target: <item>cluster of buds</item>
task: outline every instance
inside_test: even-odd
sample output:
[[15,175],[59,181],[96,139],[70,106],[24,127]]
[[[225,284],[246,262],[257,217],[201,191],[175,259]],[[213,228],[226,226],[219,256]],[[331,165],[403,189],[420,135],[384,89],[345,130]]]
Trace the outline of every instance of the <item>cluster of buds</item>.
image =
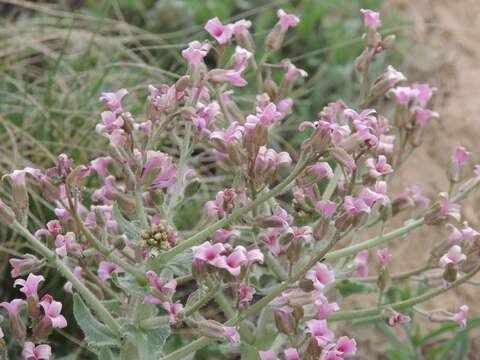
[[150,230],[143,230],[141,233],[141,245],[148,250],[148,255],[155,257],[168,250],[175,245],[176,240],[175,234],[171,226],[161,223],[153,226]]

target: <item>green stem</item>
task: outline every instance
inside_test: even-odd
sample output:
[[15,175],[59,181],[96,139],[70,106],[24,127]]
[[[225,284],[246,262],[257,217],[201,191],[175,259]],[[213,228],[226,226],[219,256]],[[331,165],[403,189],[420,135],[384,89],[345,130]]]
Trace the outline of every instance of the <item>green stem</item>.
[[293,171],[281,182],[271,190],[261,195],[255,200],[243,207],[233,212],[228,216],[214,223],[187,239],[181,242],[173,248],[163,254],[161,258],[163,263],[166,263],[175,256],[184,251],[190,248],[201,241],[207,238],[211,234],[216,231],[231,224],[249,212],[253,209],[271,198],[280,194],[290,183],[296,179],[299,174],[303,171],[306,165],[306,161],[301,158],[300,159]]
[[71,271],[63,261],[57,257],[55,253],[48,248],[41,242],[23,226],[17,222],[15,222],[10,226],[26,238],[38,253],[39,253],[57,269],[66,279],[72,283],[74,288],[78,291],[88,305],[96,312],[99,317],[112,331],[115,335],[119,336],[120,332],[120,326],[115,319],[97,298]]
[[391,308],[395,310],[402,310],[411,307],[429,300],[466,282],[474,276],[480,270],[480,266],[446,286],[440,286],[435,289],[413,298],[406,300],[384,305],[381,307],[373,307],[365,309],[346,311],[341,311],[333,314],[328,317],[328,321],[341,321],[367,317],[380,316],[381,309],[387,308]]

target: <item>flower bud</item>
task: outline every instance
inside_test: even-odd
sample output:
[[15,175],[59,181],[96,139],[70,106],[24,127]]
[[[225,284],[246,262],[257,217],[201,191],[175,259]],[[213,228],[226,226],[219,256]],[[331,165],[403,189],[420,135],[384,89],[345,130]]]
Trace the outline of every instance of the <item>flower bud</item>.
[[180,78],[179,78],[175,84],[175,88],[177,92],[181,92],[185,90],[190,84],[191,83],[190,78],[190,76],[186,75],[185,75]]
[[15,214],[12,209],[8,206],[1,200],[0,201],[0,223],[4,225],[9,226],[13,224],[16,221]]
[[443,279],[448,282],[453,282],[457,279],[458,271],[456,265],[452,263],[449,263],[445,268],[443,274]]
[[294,309],[289,306],[285,306],[278,308],[273,308],[272,311],[274,315],[275,323],[278,330],[282,333],[287,335],[291,334],[295,331],[296,327],[296,323],[295,319],[293,315]]
[[377,281],[377,285],[380,290],[383,291],[387,288],[390,280],[390,277],[388,269],[386,269],[380,271]]
[[315,288],[313,284],[313,281],[309,279],[305,279],[305,278],[299,281],[299,288],[306,292],[310,292],[314,290]]
[[394,47],[396,39],[396,36],[392,34],[387,36],[381,41],[381,45],[383,49],[390,49]]
[[277,23],[268,35],[265,40],[265,47],[268,52],[272,52],[280,48],[283,42],[284,38],[284,33],[280,24],[278,23]]
[[267,78],[264,82],[264,89],[269,96],[270,98],[275,99],[277,98],[278,90],[278,86],[275,81],[270,78]]

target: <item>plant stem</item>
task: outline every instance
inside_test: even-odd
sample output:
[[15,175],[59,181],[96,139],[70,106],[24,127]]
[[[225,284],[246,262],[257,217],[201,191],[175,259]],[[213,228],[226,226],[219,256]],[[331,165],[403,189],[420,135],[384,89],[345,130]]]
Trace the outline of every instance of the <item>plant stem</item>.
[[26,238],[38,253],[39,253],[51,263],[66,279],[72,283],[74,288],[78,291],[88,305],[96,312],[99,317],[112,331],[115,335],[119,336],[120,330],[120,325],[104,306],[90,290],[75,276],[64,262],[56,256],[56,254],[39,241],[31,232],[22,225],[16,222],[10,226]]
[[480,265],[473,270],[455,281],[445,286],[440,286],[430,291],[418,296],[406,300],[384,305],[380,307],[373,307],[365,309],[346,311],[341,311],[333,314],[328,317],[328,321],[339,321],[348,320],[367,317],[380,316],[380,313],[383,308],[391,308],[395,310],[400,310],[411,307],[429,300],[464,283],[474,276],[480,269]]

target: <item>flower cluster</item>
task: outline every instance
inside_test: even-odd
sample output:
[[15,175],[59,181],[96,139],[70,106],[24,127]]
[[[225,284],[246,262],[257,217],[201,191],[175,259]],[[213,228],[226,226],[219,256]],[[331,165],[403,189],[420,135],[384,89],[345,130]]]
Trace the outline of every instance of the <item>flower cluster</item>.
[[[132,115],[124,105],[129,93],[126,89],[101,94],[106,107],[95,130],[107,145],[108,151],[87,163],[78,164],[66,154],[60,154],[52,168],[15,170],[4,177],[11,186],[11,204],[0,202],[0,222],[25,237],[36,254],[10,260],[11,274],[24,297],[0,304],[8,312],[10,337],[22,345],[24,359],[50,359],[52,349],[44,343],[53,329],[67,327],[61,304],[48,294],[38,297],[38,286],[45,278],[37,274],[46,266],[56,269],[65,279],[65,296],[73,295],[75,313],[90,348],[128,358],[152,350],[152,356],[170,360],[181,359],[215,341],[229,341],[228,351],[242,353],[245,344],[260,359],[304,359],[340,360],[355,356],[358,344],[333,321],[373,318],[394,327],[410,321],[415,310],[431,321],[455,321],[465,328],[468,306],[453,314],[444,309],[428,311],[414,306],[464,282],[480,270],[478,258],[480,234],[463,220],[459,202],[480,184],[480,170],[472,178],[465,175],[470,153],[464,147],[455,148],[447,173],[449,187],[432,205],[419,186],[408,187],[400,195],[389,192],[389,181],[419,145],[430,120],[440,116],[426,107],[436,89],[426,84],[405,85],[407,78],[391,66],[371,82],[370,67],[379,54],[394,46],[394,36],[380,36],[381,16],[372,10],[363,10],[365,48],[355,63],[361,90],[359,103],[349,105],[341,100],[326,104],[312,121],[295,120],[293,92],[309,74],[288,59],[270,63],[299,18],[279,9],[276,22],[260,50],[250,32],[251,21],[244,19],[228,25],[213,17],[204,27],[213,41],[193,41],[181,53],[187,64],[186,73],[170,83],[149,86],[145,115]],[[438,241],[425,263],[406,274],[395,274],[393,256],[387,244],[424,225],[446,225],[451,235]],[[29,192],[35,188],[53,205],[55,218],[33,233],[29,229]],[[386,295],[398,279],[421,278],[430,293],[394,303]],[[341,308],[343,296],[349,295],[349,286],[378,292],[379,301],[374,307],[348,311]],[[298,150],[284,144],[282,124],[293,120],[304,140]],[[390,219],[401,213],[408,215],[412,209],[418,214],[402,226],[385,234]],[[162,336],[167,338],[173,328],[176,335],[168,348],[184,342],[186,346],[164,355]],[[374,230],[379,235],[368,240],[363,238]],[[393,102],[392,119],[384,115]],[[5,341],[0,340],[0,351],[5,351]],[[263,339],[258,349],[255,337]],[[177,342],[179,335],[190,340]]]

